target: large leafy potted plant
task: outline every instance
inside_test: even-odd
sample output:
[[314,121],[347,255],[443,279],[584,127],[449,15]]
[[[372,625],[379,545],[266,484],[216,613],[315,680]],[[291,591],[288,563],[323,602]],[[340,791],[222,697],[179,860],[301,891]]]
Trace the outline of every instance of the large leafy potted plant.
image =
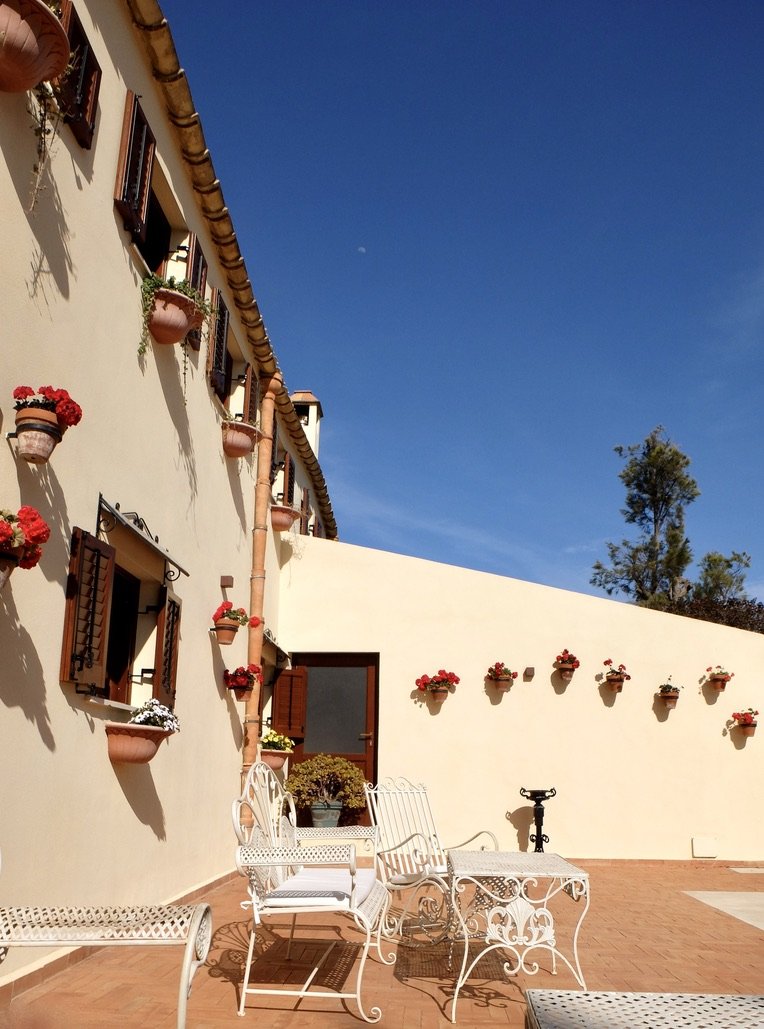
[[42,553],[41,546],[50,538],[50,529],[37,510],[30,506],[22,506],[16,514],[6,509],[0,509],[0,590],[4,586],[12,572],[17,566],[26,569],[34,567],[39,561]]
[[149,333],[159,344],[175,344],[183,340],[191,329],[199,327],[212,310],[201,293],[186,280],[177,280],[172,276],[166,279],[154,274],[144,278],[141,285],[142,327],[138,354],[144,354],[148,345]]
[[172,734],[180,731],[180,723],[174,712],[154,698],[144,703],[133,715],[127,723],[105,722],[108,745],[108,754],[112,763],[148,763],[155,755],[161,742]]
[[35,392],[31,387],[24,385],[15,387],[12,394],[14,401],[18,456],[30,463],[46,463],[67,428],[78,424],[82,416],[82,410],[65,389],[42,386]]
[[24,92],[31,89],[41,82],[58,78],[66,70],[70,53],[68,37],[58,17],[60,5],[52,0],[48,3],[41,0],[1,0],[0,5],[0,90],[7,92]]
[[352,813],[356,814],[366,807],[363,775],[359,768],[344,758],[323,754],[318,754],[297,765],[291,772],[286,782],[286,789],[292,794],[298,810],[310,811],[314,826],[336,826],[342,815],[343,821]]

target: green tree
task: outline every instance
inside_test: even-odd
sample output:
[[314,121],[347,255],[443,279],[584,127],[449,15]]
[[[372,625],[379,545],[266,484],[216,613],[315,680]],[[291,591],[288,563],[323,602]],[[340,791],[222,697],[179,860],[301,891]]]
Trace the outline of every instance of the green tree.
[[733,551],[728,558],[716,550],[706,554],[701,562],[699,579],[692,587],[691,599],[724,604],[734,600],[748,600],[749,598],[744,588],[746,570],[750,567],[751,559],[747,553]]
[[690,585],[684,574],[692,559],[692,552],[685,531],[684,510],[699,494],[698,483],[686,472],[691,460],[666,436],[663,426],[656,426],[641,444],[614,447],[615,452],[627,462],[619,475],[626,489],[626,506],[621,510],[626,522],[637,526],[641,533],[635,542],[624,539],[620,544],[607,542],[609,567],[598,560],[593,567],[592,584],[603,589],[609,594],[622,593],[644,606],[666,608],[688,592]]

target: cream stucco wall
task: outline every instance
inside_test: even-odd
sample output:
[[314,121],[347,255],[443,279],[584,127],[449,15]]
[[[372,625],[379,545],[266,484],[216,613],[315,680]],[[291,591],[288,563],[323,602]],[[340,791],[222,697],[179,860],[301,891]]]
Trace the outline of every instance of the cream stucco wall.
[[[755,813],[764,780],[764,737],[747,739],[725,732],[728,717],[743,706],[761,707],[762,636],[511,579],[329,541],[301,539],[299,558],[283,566],[281,625],[291,650],[376,652],[380,653],[378,776],[403,776],[428,784],[444,843],[458,842],[481,827],[493,829],[505,849],[525,849],[530,809],[518,789],[556,787],[558,795],[547,803],[545,826],[551,849],[571,857],[692,858],[692,837],[716,837],[719,858],[760,859],[764,856],[764,827]],[[443,667],[460,675],[461,683],[440,708],[419,704],[414,679]],[[489,664],[501,659],[521,673],[509,693],[501,697],[483,678]],[[632,678],[616,696],[597,681],[608,657],[625,664]],[[707,666],[718,664],[731,668],[736,675],[721,696],[700,684]],[[554,657],[566,646],[579,657],[581,665],[566,688],[553,670]],[[668,712],[653,695],[669,674],[683,687],[676,710]],[[535,667],[533,681],[522,681],[523,669]]]
[[[141,318],[139,284],[145,272],[114,209],[113,194],[126,88],[137,91],[156,136],[160,164],[188,227],[197,234],[210,261],[209,283],[225,289],[225,273],[211,261],[215,252],[124,4],[76,4],[103,71],[96,134],[91,152],[81,149],[63,126],[35,212],[25,212],[35,146],[24,95],[0,94],[0,203],[2,207],[3,340],[0,355],[0,507],[36,506],[53,530],[38,568],[15,571],[0,596],[0,812],[0,904],[33,904],[163,902],[183,894],[232,871],[234,839],[228,812],[239,785],[243,708],[222,685],[222,668],[247,662],[246,633],[240,632],[232,647],[220,648],[209,633],[210,616],[221,600],[220,575],[234,575],[235,587],[226,594],[237,605],[248,606],[256,458],[228,461],[221,450],[221,407],[210,391],[205,372],[205,349],[190,356],[184,373],[181,347],[150,345],[144,358],[137,357]],[[103,722],[126,716],[83,698],[58,680],[70,538],[74,525],[95,533],[99,493],[125,511],[138,511],[160,542],[190,574],[171,584],[183,601],[176,707],[182,726],[148,766],[111,766]],[[46,466],[33,466],[15,458],[15,443],[3,437],[15,427],[11,390],[19,384],[64,386],[85,410],[81,424],[70,429]],[[15,950],[3,964],[1,983],[38,960],[39,952]],[[268,536],[267,576],[277,587],[279,542]]]

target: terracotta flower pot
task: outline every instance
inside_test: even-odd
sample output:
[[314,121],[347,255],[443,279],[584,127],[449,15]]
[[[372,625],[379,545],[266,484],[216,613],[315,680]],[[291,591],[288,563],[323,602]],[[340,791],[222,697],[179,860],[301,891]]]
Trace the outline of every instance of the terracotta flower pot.
[[238,701],[243,701],[252,693],[253,687],[228,687],[234,694]]
[[105,722],[105,730],[107,735],[109,759],[114,763],[148,763],[155,755],[161,742],[173,733],[160,727],[123,723]]
[[21,552],[20,548],[10,548],[12,549],[0,551],[0,590],[2,590],[9,578],[11,574],[18,564]]
[[261,436],[260,432],[255,426],[245,422],[225,421],[222,425],[223,449],[226,456],[236,458],[247,457],[252,453],[256,444]]
[[172,289],[160,288],[155,293],[148,323],[150,333],[158,344],[175,344],[184,339],[188,332],[199,324],[199,314],[193,300],[189,297]]
[[220,645],[231,645],[239,628],[239,623],[233,619],[224,618],[219,620],[214,623],[213,630]]
[[607,684],[609,689],[614,692],[621,692],[623,687],[624,680],[623,676],[613,673],[609,673],[606,677]]
[[41,464],[47,462],[67,427],[59,423],[56,412],[40,408],[27,407],[16,411],[15,419],[18,456],[27,462]]
[[669,692],[659,693],[658,695],[668,709],[675,709],[679,696],[678,692],[669,693]]
[[741,731],[744,736],[749,737],[754,735],[758,724],[754,722],[746,725],[740,725],[739,727]]
[[724,691],[729,680],[727,676],[712,676],[710,681],[713,688],[719,691]]
[[272,505],[270,509],[272,529],[276,532],[288,531],[292,525],[300,516],[300,512],[292,508],[281,505]]
[[260,754],[260,759],[274,771],[279,770],[283,767],[287,758],[294,752],[266,749],[261,749]]
[[513,680],[511,676],[507,675],[503,675],[491,679],[491,681],[499,692],[508,692],[512,684]]
[[571,681],[575,669],[574,665],[566,663],[558,663],[557,669],[562,679],[567,682]]
[[442,704],[449,695],[449,691],[447,687],[435,687],[429,690],[430,695],[436,704]]
[[65,71],[70,54],[68,37],[59,20],[42,0],[1,0],[0,5],[0,90],[8,92],[22,92],[31,89],[39,83],[57,78]]

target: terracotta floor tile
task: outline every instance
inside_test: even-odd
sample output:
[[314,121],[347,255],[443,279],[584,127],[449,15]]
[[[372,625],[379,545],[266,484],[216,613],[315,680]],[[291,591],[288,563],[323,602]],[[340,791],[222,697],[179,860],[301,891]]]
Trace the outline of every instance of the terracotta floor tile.
[[[730,872],[726,865],[698,862],[572,861],[590,871],[592,903],[580,933],[579,954],[589,990],[764,994],[764,932],[685,895],[684,890],[764,892],[764,877]],[[182,948],[103,948],[20,994],[3,991],[7,1008],[0,1012],[1,1029],[175,1029]],[[298,1004],[283,998],[248,998],[245,1020],[236,1013],[249,925],[238,903],[244,896],[243,880],[234,879],[205,896],[213,909],[214,938],[207,965],[196,975],[188,1009],[187,1029],[222,1029],[256,1024],[257,1029],[334,1029],[341,1024],[361,1024],[338,1000],[305,1000]],[[395,967],[368,960],[363,993],[366,1007],[381,1006],[384,1024],[409,1029],[445,1029],[450,1023],[453,970],[449,973],[447,947],[418,951],[400,947]],[[546,969],[533,976],[524,973],[507,981],[501,976],[501,962],[493,955],[479,964],[461,991],[457,1011],[459,1024],[472,1027],[523,1027],[525,988],[577,988],[570,971],[558,962],[558,975],[552,975],[547,954],[540,961]],[[351,945],[356,938],[350,923],[333,923],[324,915],[305,920],[302,936],[314,940],[299,947],[306,954],[318,946],[315,940],[340,939]],[[271,923],[268,937],[271,960],[264,959],[256,974],[289,979],[289,970],[279,966],[287,919]],[[560,898],[555,909],[558,940],[564,945],[580,909],[566,898]],[[354,948],[337,948],[336,974],[345,973],[340,957]]]

